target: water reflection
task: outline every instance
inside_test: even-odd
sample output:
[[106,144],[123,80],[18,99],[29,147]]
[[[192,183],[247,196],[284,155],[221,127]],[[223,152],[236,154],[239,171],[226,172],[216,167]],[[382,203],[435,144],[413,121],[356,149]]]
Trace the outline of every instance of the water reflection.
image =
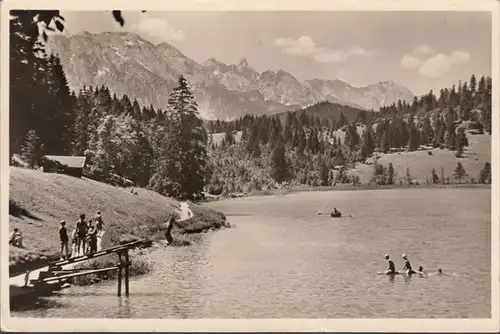
[[130,297],[118,297],[118,313],[120,317],[126,318],[130,318],[132,314],[130,304]]

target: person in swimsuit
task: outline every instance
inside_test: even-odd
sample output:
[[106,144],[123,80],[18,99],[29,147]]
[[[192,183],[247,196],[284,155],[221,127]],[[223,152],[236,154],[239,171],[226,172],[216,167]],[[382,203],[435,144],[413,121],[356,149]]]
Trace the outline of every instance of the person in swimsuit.
[[97,230],[95,226],[93,226],[93,224],[92,220],[89,220],[87,236],[88,240],[87,254],[92,254],[96,252],[97,250]]
[[388,274],[393,274],[397,271],[395,271],[395,266],[393,262],[388,254],[387,255],[386,253],[385,258],[388,262],[388,268],[385,273]]
[[76,226],[73,230],[71,238],[72,242],[71,258],[77,256],[78,252],[78,232],[76,228]]
[[104,224],[102,219],[101,212],[99,211],[97,211],[97,213],[94,219],[94,220],[96,223],[96,225],[95,226],[98,233],[98,234],[103,230],[103,226]]
[[421,275],[427,275],[427,274],[424,270],[423,266],[419,266],[418,270],[419,271],[415,272]]
[[100,211],[97,211],[97,213],[94,219],[94,220],[96,223],[96,225],[95,225],[97,233],[96,232],[97,238],[97,246],[96,250],[101,250],[101,248],[102,238],[104,234],[103,225],[104,225]]
[[66,259],[69,258],[69,252],[68,247],[69,239],[67,230],[66,225],[65,227],[66,223],[63,219],[60,223],[61,227],[60,226],[59,232],[61,247],[60,249],[61,259],[65,258],[63,254],[64,248],[66,255]]
[[81,214],[79,219],[76,224],[77,233],[78,235],[78,248],[77,246],[78,251],[81,255],[85,255],[86,245],[87,226],[87,222],[85,220],[85,214]]
[[175,223],[175,218],[173,213],[172,215],[167,226],[165,233],[165,238],[167,242],[167,244],[171,244],[173,242],[173,238],[171,234],[171,229],[172,231],[173,226]]
[[415,271],[413,271],[410,263],[406,254],[403,254],[402,257],[404,261],[405,259],[405,263],[403,268],[402,271],[409,275],[415,273]]

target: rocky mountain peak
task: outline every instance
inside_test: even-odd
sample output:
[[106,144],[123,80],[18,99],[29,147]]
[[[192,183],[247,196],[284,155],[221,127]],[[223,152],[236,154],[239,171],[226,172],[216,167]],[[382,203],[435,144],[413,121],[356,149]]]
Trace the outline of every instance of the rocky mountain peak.
[[249,66],[248,61],[244,58],[242,58],[237,65],[237,69],[241,71],[242,70],[244,70],[248,68]]
[[49,39],[53,52],[59,54],[71,88],[77,90],[84,86],[94,86],[107,85],[111,91],[119,96],[125,94],[141,103],[164,109],[168,98],[168,94],[175,85],[180,75],[184,75],[194,88],[201,114],[211,118],[230,119],[242,116],[247,113],[260,114],[280,112],[298,105],[307,105],[326,100],[342,104],[377,110],[383,105],[391,104],[399,99],[410,101],[415,97],[408,89],[391,81],[362,87],[353,86],[340,79],[329,80],[315,79],[303,82],[284,70],[268,70],[259,74],[251,67],[246,59],[242,58],[237,64],[227,65],[212,57],[200,64],[191,59],[169,43],[154,44],[136,34],[127,32],[108,32],[97,34],[83,32],[77,35]]

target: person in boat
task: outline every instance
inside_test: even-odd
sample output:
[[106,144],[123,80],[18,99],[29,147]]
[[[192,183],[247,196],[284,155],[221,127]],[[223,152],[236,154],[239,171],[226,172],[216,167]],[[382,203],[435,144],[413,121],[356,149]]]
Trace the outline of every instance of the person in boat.
[[402,257],[405,262],[404,266],[402,270],[402,272],[403,272],[409,275],[415,273],[415,271],[413,271],[409,260],[406,254],[403,254]]
[[396,273],[395,268],[395,266],[393,262],[388,254],[387,255],[386,253],[385,258],[388,262],[388,268],[385,273],[389,275],[390,274],[394,274]]
[[10,236],[9,240],[9,244],[20,248],[23,248],[23,236],[21,232],[18,228],[14,228],[14,229]]
[[339,212],[335,207],[332,213],[332,216],[340,216],[341,214],[340,210]]

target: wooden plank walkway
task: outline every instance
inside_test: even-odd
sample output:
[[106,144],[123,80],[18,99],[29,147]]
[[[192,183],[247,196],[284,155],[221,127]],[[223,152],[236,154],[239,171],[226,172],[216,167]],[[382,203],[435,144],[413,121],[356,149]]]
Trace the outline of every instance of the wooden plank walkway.
[[51,272],[58,274],[61,270],[67,271],[74,270],[76,264],[95,258],[124,251],[150,242],[149,240],[145,239],[115,246],[95,252],[95,253],[52,262],[47,266],[31,271],[28,273],[9,278],[9,286],[20,287],[32,286],[31,281],[39,280],[42,273]]

